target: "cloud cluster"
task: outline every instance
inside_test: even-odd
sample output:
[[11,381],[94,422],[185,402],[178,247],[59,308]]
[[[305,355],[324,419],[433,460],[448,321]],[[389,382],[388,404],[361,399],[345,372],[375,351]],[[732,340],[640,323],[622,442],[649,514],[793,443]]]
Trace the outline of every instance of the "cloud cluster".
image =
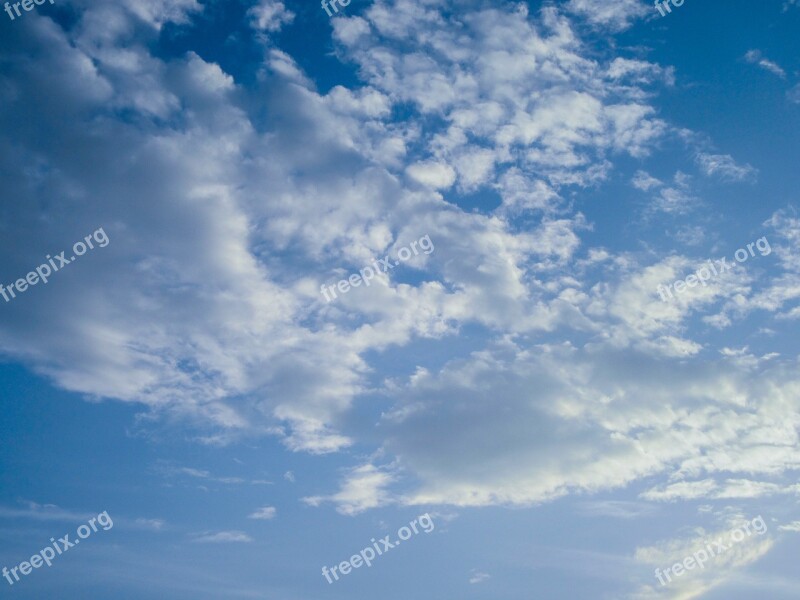
[[[576,194],[598,187],[633,163],[632,186],[653,198],[653,210],[679,217],[698,204],[689,174],[657,178],[642,165],[676,129],[660,117],[652,99],[675,80],[674,69],[648,62],[634,52],[588,53],[574,15],[594,26],[618,31],[645,14],[641,2],[570,3],[531,14],[523,4],[448,10],[449,2],[377,0],[361,14],[333,19],[334,54],[355,69],[360,85],[317,89],[310,74],[266,36],[294,24],[284,3],[266,0],[251,7],[245,25],[259,30],[262,57],[251,83],[197,52],[169,56],[152,50],[166,23],[189,27],[199,10],[195,2],[77,4],[76,23],[67,29],[46,18],[21,23],[1,44],[7,69],[0,92],[5,202],[2,273],[9,281],[82,233],[102,225],[115,243],[4,311],[0,349],[70,391],[145,405],[154,420],[192,425],[203,443],[223,444],[244,435],[275,435],[292,451],[327,455],[368,439],[389,459],[358,463],[345,473],[339,491],[323,491],[305,500],[313,506],[330,502],[348,516],[385,504],[530,505],[580,490],[592,492],[652,479],[648,499],[728,498],[776,492],[767,480],[797,467],[798,384],[795,358],[716,348],[714,340],[688,329],[696,320],[723,329],[762,312],[785,320],[799,317],[798,218],[783,210],[770,218],[780,275],[766,286],[758,270],[735,273],[668,305],[658,299],[655,289],[706,257],[658,253],[634,243],[627,249],[598,247],[591,239],[592,223],[576,205]],[[436,253],[415,257],[376,283],[327,305],[319,294],[319,285],[406,245],[426,233],[436,241]],[[453,358],[382,381],[375,376],[375,362],[423,342],[435,344]],[[753,180],[757,170],[722,153],[696,152],[699,174],[731,183]],[[376,429],[348,419],[368,397],[387,403]],[[202,534],[196,541],[250,541],[236,531]],[[201,481],[232,483],[203,471],[181,473]],[[484,211],[468,208],[473,193],[488,199]],[[461,349],[457,335],[468,328],[479,333]]]

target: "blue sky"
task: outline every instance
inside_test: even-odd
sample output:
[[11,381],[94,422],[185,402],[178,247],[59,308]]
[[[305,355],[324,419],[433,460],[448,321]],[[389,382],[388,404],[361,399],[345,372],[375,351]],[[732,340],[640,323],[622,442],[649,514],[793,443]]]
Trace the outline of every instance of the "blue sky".
[[[689,0],[666,16],[641,0],[522,2],[439,0],[354,0],[330,19],[321,5],[283,0],[55,0],[11,18],[0,12],[0,283],[15,296],[0,300],[0,469],[0,567],[11,569],[106,510],[114,524],[1,590],[8,598],[238,598],[301,600],[387,598],[654,600],[796,598],[800,518],[799,244],[800,4],[795,0],[708,2]],[[330,585],[321,573],[427,513],[436,525]],[[655,575],[761,515],[767,529],[662,586]],[[328,302],[320,292],[386,256],[392,259],[427,236],[432,246]],[[749,245],[754,249],[734,268],[662,301],[658,291]],[[70,265],[35,283],[15,283],[64,250]],[[75,244],[87,238],[97,243],[82,255]]]

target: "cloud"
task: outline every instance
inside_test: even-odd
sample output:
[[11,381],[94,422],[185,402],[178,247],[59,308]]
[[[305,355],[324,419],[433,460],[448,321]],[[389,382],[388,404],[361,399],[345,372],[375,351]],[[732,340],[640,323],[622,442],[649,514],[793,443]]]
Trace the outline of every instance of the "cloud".
[[[155,28],[160,30],[166,23],[187,24],[194,13],[202,11],[202,5],[195,0],[122,0],[121,4],[143,21]],[[98,10],[107,10],[106,6],[101,6]]]
[[725,181],[736,182],[753,180],[756,176],[758,172],[755,168],[748,164],[743,166],[737,164],[731,155],[717,155],[701,152],[696,155],[695,160],[706,176],[717,176]]
[[385,489],[394,479],[391,474],[370,464],[366,464],[351,470],[346,477],[339,492],[329,496],[319,496],[303,498],[304,503],[313,506],[318,506],[324,502],[332,502],[336,504],[338,512],[345,515],[355,515],[371,508],[375,508],[386,504],[389,496]]
[[[261,79],[247,90],[219,65],[192,52],[166,60],[150,53],[148,45],[121,33],[134,22],[187,24],[199,11],[195,2],[149,2],[126,9],[92,5],[81,8],[71,29],[43,19],[13,52],[41,48],[34,63],[14,60],[19,95],[46,118],[12,130],[21,153],[10,153],[9,170],[34,176],[22,157],[35,156],[47,185],[10,181],[9,193],[19,200],[19,223],[36,223],[51,194],[61,196],[67,218],[49,222],[32,235],[3,238],[4,272],[10,281],[40,262],[47,252],[69,245],[102,223],[113,242],[106,251],[88,257],[40,293],[8,306],[10,318],[0,327],[0,347],[8,357],[24,362],[59,386],[95,399],[112,399],[146,406],[148,423],[189,423],[200,442],[220,446],[246,435],[276,435],[290,450],[323,454],[341,451],[355,442],[339,428],[368,379],[370,353],[421,338],[441,337],[466,322],[525,329],[560,311],[539,305],[524,274],[532,267],[551,271],[578,250],[582,215],[553,218],[551,212],[563,202],[557,187],[593,185],[609,176],[611,153],[645,156],[667,130],[639,87],[658,84],[657,67],[617,61],[612,68],[587,55],[569,20],[553,7],[535,15],[495,8],[468,12],[457,18],[435,9],[375,4],[361,16],[334,19],[337,54],[359,66],[363,85],[320,93],[291,56],[275,47],[266,51]],[[438,232],[451,249],[407,265],[418,270],[422,283],[374,285],[329,307],[320,304],[319,285],[338,269],[360,266],[421,232]],[[462,190],[499,190],[504,217],[543,209],[551,217],[530,234],[495,216],[467,214],[441,199],[436,190],[452,184]],[[289,18],[278,2],[263,2],[252,13],[268,31]],[[406,189],[400,173],[420,176],[434,189]],[[89,126],[110,109],[132,118],[108,119],[102,132]],[[65,155],[53,151],[57,147],[91,148],[91,156]],[[402,120],[392,119],[393,109],[406,102],[412,109]],[[421,127],[432,113],[442,114],[441,126]],[[13,98],[3,96],[5,115],[13,114]],[[55,307],[75,315],[71,320],[57,319]],[[411,54],[397,36],[415,40]],[[618,82],[612,94],[604,90],[610,76]],[[39,128],[55,141],[43,145]],[[38,72],[59,73],[44,82]],[[508,32],[496,49],[497,31]],[[299,266],[317,263],[314,274]]]
[[425,163],[417,163],[407,168],[407,174],[414,180],[435,189],[445,189],[451,186],[454,182],[456,178],[456,173],[454,169],[448,165],[434,162],[429,162]]
[[259,3],[250,8],[248,12],[252,19],[252,24],[256,29],[269,32],[275,32],[280,30],[284,25],[292,22],[295,18],[295,14],[286,8],[283,2],[279,0],[259,0]]
[[775,483],[754,481],[743,479],[728,479],[723,486],[710,478],[702,481],[680,482],[668,485],[658,489],[652,489],[642,493],[641,497],[647,500],[658,501],[693,500],[701,498],[716,499],[735,499],[756,498],[778,494],[800,494],[800,486],[794,485],[780,485]]
[[[742,526],[746,520],[739,515],[727,521],[726,527],[708,531],[700,526],[684,536],[661,541],[655,545],[636,548],[635,560],[658,569],[664,586],[653,576],[648,583],[643,580],[637,591],[627,596],[632,600],[653,600],[675,598],[689,600],[701,597],[713,589],[731,581],[737,574],[766,555],[774,547],[775,541],[770,535],[757,534],[750,525],[750,535],[745,535],[746,530],[741,529],[741,540],[735,540],[731,537],[733,528]],[[685,570],[678,576],[671,570],[668,575],[663,572],[674,564],[683,563],[687,557],[694,557],[700,550],[711,556],[702,568],[697,568],[698,562],[688,563],[696,566]],[[722,551],[719,546],[712,545],[710,540],[720,540],[727,549]],[[703,554],[698,555],[702,560]]]
[[187,476],[194,479],[198,479],[213,483],[218,483],[230,485],[245,484],[245,483],[254,484],[269,483],[262,480],[249,480],[239,477],[222,477],[216,476],[206,470],[176,466],[160,460],[155,467],[156,472],[165,477],[172,479],[181,476]]
[[663,184],[661,181],[644,171],[638,170],[630,183],[637,189],[644,191],[649,191],[655,188],[661,187]]
[[247,517],[251,519],[264,520],[269,520],[273,519],[276,515],[277,511],[275,507],[270,506],[266,506],[258,509]]
[[25,503],[27,508],[0,507],[0,518],[17,519],[27,519],[47,521],[85,521],[97,515],[90,513],[79,513],[63,509],[53,504],[41,504],[29,501]]
[[791,102],[800,104],[800,84],[797,84],[787,92],[787,97]]
[[567,4],[567,10],[581,16],[593,25],[607,28],[613,31],[619,31],[629,28],[634,21],[645,16],[651,10],[640,0],[611,0],[601,3],[597,3],[590,0],[570,0]]
[[[632,178],[626,165],[635,160],[633,185],[650,194],[657,209],[680,217],[699,204],[684,175],[657,181],[642,165],[676,129],[660,117],[654,98],[670,81],[669,69],[609,50],[590,52],[572,13],[611,29],[634,23],[643,7],[628,3],[570,4],[571,14],[552,4],[533,14],[521,4],[449,11],[434,3],[380,2],[332,21],[335,57],[352,66],[358,81],[322,91],[288,52],[269,46],[249,87],[199,52],[163,58],[150,43],[122,32],[195,18],[192,3],[142,5],[143,18],[119,7],[83,6],[69,28],[44,18],[9,43],[8,64],[14,67],[15,93],[0,94],[5,181],[18,226],[0,238],[2,281],[10,281],[102,224],[113,242],[19,302],[9,303],[0,330],[2,352],[58,385],[93,400],[110,399],[143,407],[142,426],[189,427],[198,442],[220,446],[246,437],[274,436],[292,452],[331,454],[370,441],[387,456],[391,469],[361,460],[343,475],[338,491],[316,490],[305,501],[353,514],[387,504],[530,505],[568,494],[618,488],[646,478],[678,476],[697,481],[739,468],[756,480],[796,465],[787,413],[797,410],[791,358],[748,366],[735,356],[716,356],[715,342],[688,325],[707,318],[723,329],[758,311],[792,319],[798,299],[791,216],[776,216],[775,225],[787,236],[775,251],[783,271],[768,285],[744,269],[668,304],[658,300],[656,289],[701,261],[689,255],[661,256],[636,240],[631,249],[600,247],[575,199],[612,177]],[[436,251],[328,304],[318,288],[426,234],[436,241]],[[374,370],[381,357],[409,351],[423,342],[453,358],[382,380]],[[738,182],[756,173],[725,154],[699,154],[697,163],[706,174]],[[353,424],[353,412],[373,392],[388,401],[378,429]],[[168,474],[200,485],[260,482],[174,465]],[[496,204],[483,211],[462,208],[471,193]],[[37,119],[14,119],[23,99]],[[466,348],[456,336],[464,330],[478,332]],[[265,16],[265,30],[276,23],[280,11]],[[59,197],[58,215],[43,210]]]
[[141,527],[146,529],[150,529],[155,531],[159,531],[163,528],[167,521],[160,519],[136,518],[135,524]]
[[581,514],[589,516],[601,516],[624,519],[629,519],[640,518],[652,515],[656,510],[654,506],[645,503],[617,500],[605,500],[603,501],[588,501],[577,504],[577,509]]
[[473,569],[469,578],[469,584],[476,584],[481,583],[487,580],[491,577],[489,574]]
[[192,541],[196,543],[250,543],[254,541],[250,536],[243,532],[233,530],[231,531],[222,531],[214,533],[210,533],[196,534]]
[[781,78],[786,79],[786,72],[777,64],[763,57],[759,50],[749,50],[744,57],[747,62],[751,64],[757,64],[764,69]]

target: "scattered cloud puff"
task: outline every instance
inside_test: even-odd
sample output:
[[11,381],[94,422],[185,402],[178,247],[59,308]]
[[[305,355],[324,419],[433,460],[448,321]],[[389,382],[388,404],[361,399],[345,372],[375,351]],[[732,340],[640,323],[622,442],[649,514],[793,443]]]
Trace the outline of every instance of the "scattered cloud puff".
[[491,576],[487,573],[473,569],[470,574],[469,581],[470,584],[478,584],[490,579]]
[[786,79],[786,72],[777,64],[765,58],[759,50],[749,50],[744,57],[747,62],[751,64],[755,64],[781,78]]
[[269,506],[265,506],[258,509],[247,517],[250,519],[263,520],[271,520],[276,516],[277,510],[275,507]]
[[410,177],[421,184],[429,186],[435,189],[445,189],[451,187],[456,178],[456,173],[454,169],[448,165],[434,162],[426,162],[424,163],[417,163],[408,167],[407,172]]
[[731,155],[710,154],[701,152],[696,155],[695,159],[698,165],[707,176],[716,176],[725,181],[734,182],[749,181],[754,180],[757,174],[757,170],[749,164],[745,165],[738,165]]
[[782,531],[800,532],[800,521],[793,521],[785,525],[781,525],[777,528]]
[[342,514],[352,516],[369,509],[385,505],[390,497],[386,491],[386,487],[395,479],[391,474],[370,464],[366,464],[351,470],[343,483],[341,490],[334,495],[309,497],[302,499],[307,505],[318,506],[323,502],[332,502],[336,504],[338,512]]
[[275,32],[280,30],[284,25],[292,22],[295,18],[295,14],[286,8],[283,2],[279,0],[260,0],[259,3],[249,9],[248,12],[252,19],[252,24],[256,29],[269,32]]
[[631,181],[632,184],[636,189],[647,192],[655,188],[661,187],[663,184],[660,180],[654,177],[642,170],[638,170]]

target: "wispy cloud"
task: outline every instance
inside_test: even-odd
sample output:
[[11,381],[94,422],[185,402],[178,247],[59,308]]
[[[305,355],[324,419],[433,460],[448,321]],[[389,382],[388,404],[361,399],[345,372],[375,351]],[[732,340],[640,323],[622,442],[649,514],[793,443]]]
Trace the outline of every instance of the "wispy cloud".
[[733,182],[737,182],[753,180],[756,176],[758,171],[749,164],[743,165],[739,165],[730,155],[712,154],[700,152],[696,155],[695,159],[698,165],[707,176],[716,176],[725,181]]
[[650,504],[639,502],[616,500],[606,500],[604,501],[589,501],[580,503],[576,505],[579,512],[588,516],[599,516],[626,519],[634,519],[652,515],[658,509]]
[[233,530],[231,531],[222,531],[214,533],[208,533],[196,534],[192,541],[196,543],[250,543],[254,541],[251,537],[242,531]]
[[791,102],[800,104],[800,84],[797,84],[791,89],[786,93],[788,98]]
[[787,524],[781,525],[777,528],[782,531],[800,532],[800,520],[796,521],[793,521]]
[[97,513],[80,513],[63,509],[53,504],[41,504],[29,501],[25,503],[27,508],[22,508],[6,507],[0,506],[0,518],[20,519],[18,518],[47,521],[83,521],[88,519],[97,515]]
[[778,64],[765,58],[759,50],[749,50],[744,57],[747,62],[751,64],[755,64],[781,78],[786,78],[786,73]]
[[470,576],[469,581],[470,584],[478,584],[488,580],[491,576],[487,573],[473,569]]
[[139,526],[143,528],[152,530],[159,531],[166,525],[166,521],[162,519],[137,518],[134,523]]
[[269,520],[273,519],[276,515],[277,509],[271,506],[266,506],[258,509],[247,517],[251,519],[264,520]]

